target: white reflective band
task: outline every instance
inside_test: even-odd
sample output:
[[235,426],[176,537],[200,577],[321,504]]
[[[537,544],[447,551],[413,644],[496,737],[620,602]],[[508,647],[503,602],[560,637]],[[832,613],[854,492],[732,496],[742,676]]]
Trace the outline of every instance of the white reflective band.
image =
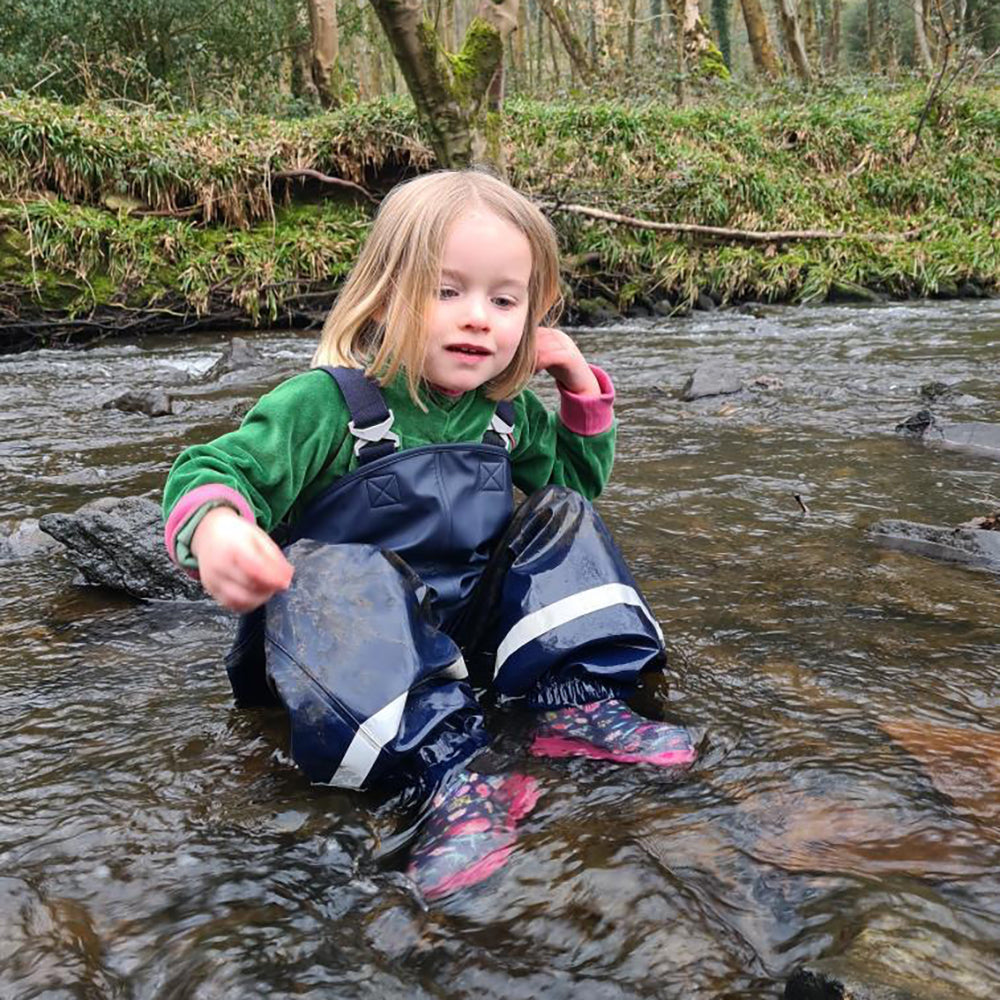
[[468,677],[468,670],[463,657],[460,655],[456,660],[441,671],[438,676],[445,677],[457,680],[461,680]]
[[328,783],[334,786],[346,788],[360,788],[367,777],[381,750],[398,732],[408,694],[404,692],[365,721],[359,728],[347,750],[336,772]]
[[555,602],[524,617],[510,630],[498,647],[494,674],[496,678],[505,661],[519,649],[549,631],[585,615],[619,604],[626,604],[639,608],[652,624],[660,641],[663,642],[663,635],[659,625],[646,607],[641,597],[633,587],[618,583],[611,583],[585,590]]

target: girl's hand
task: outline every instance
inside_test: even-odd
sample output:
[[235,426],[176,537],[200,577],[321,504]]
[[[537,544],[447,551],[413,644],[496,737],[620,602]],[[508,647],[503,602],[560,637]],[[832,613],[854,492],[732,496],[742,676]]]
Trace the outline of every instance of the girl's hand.
[[568,335],[556,328],[538,327],[536,333],[536,354],[535,371],[545,370],[566,390],[573,393],[588,396],[599,396],[601,391],[597,380],[579,349]]
[[202,587],[219,603],[230,610],[246,613],[265,603],[275,593],[289,587],[294,570],[274,541],[262,530],[243,518],[229,507],[217,507],[207,513],[199,524],[191,541],[191,551],[197,559]]

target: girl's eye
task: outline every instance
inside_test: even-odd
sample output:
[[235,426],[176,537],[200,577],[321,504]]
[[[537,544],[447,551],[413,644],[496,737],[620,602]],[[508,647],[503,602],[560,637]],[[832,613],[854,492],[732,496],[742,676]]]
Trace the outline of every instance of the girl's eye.
[[514,308],[517,304],[515,299],[509,296],[498,296],[493,299],[495,305],[504,309]]
[[458,293],[455,288],[448,286],[444,286],[438,289],[438,295],[439,299],[447,299],[456,296]]

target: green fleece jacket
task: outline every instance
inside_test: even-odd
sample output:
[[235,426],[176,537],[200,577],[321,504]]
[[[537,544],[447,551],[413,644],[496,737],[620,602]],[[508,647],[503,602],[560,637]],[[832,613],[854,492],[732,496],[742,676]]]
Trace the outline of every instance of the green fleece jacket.
[[[341,391],[327,372],[312,370],[285,381],[260,399],[238,429],[205,444],[190,446],[176,460],[166,482],[163,501],[168,551],[182,566],[197,567],[188,545],[199,520],[213,506],[228,504],[269,532],[281,522],[293,521],[315,496],[358,465],[348,427],[349,413]],[[610,474],[614,455],[613,387],[606,373],[594,367],[603,394],[597,398],[583,398],[561,390],[561,414],[549,412],[535,394],[527,389],[514,398],[516,444],[511,454],[513,481],[527,495],[548,484],[566,485],[591,500],[601,492]],[[383,390],[385,401],[394,414],[393,430],[399,435],[401,450],[430,444],[481,441],[497,405],[477,390],[453,398],[427,389],[421,392],[427,411],[413,403],[402,374]]]

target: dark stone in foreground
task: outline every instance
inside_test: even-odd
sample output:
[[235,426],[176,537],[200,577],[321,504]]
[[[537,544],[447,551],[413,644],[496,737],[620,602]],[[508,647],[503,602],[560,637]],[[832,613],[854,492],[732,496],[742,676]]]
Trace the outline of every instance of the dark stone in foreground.
[[39,528],[65,545],[67,558],[79,569],[87,582],[123,591],[136,598],[168,600],[198,600],[206,598],[203,589],[170,562],[163,543],[161,511],[157,504],[145,498],[103,498],[82,506],[73,514],[46,514],[39,520]]
[[709,364],[700,366],[691,374],[682,389],[681,398],[685,401],[691,401],[708,396],[736,394],[744,388],[741,378],[735,373],[715,365]]
[[154,417],[172,414],[172,401],[170,395],[163,390],[134,391],[128,390],[102,404],[102,409],[117,409],[126,412],[142,413]]
[[869,982],[847,963],[839,959],[823,959],[797,969],[786,985],[783,1000],[927,1000],[940,995],[928,993],[915,994],[907,989],[876,982]]
[[1000,425],[980,422],[947,423],[939,420],[927,409],[918,412],[896,426],[896,431],[912,437],[918,437],[925,441],[991,458],[1000,459]]
[[869,529],[869,534],[877,542],[891,548],[923,556],[947,561],[978,568],[1000,571],[1000,532],[971,526],[946,527],[923,524],[904,520],[887,519],[875,523]]

